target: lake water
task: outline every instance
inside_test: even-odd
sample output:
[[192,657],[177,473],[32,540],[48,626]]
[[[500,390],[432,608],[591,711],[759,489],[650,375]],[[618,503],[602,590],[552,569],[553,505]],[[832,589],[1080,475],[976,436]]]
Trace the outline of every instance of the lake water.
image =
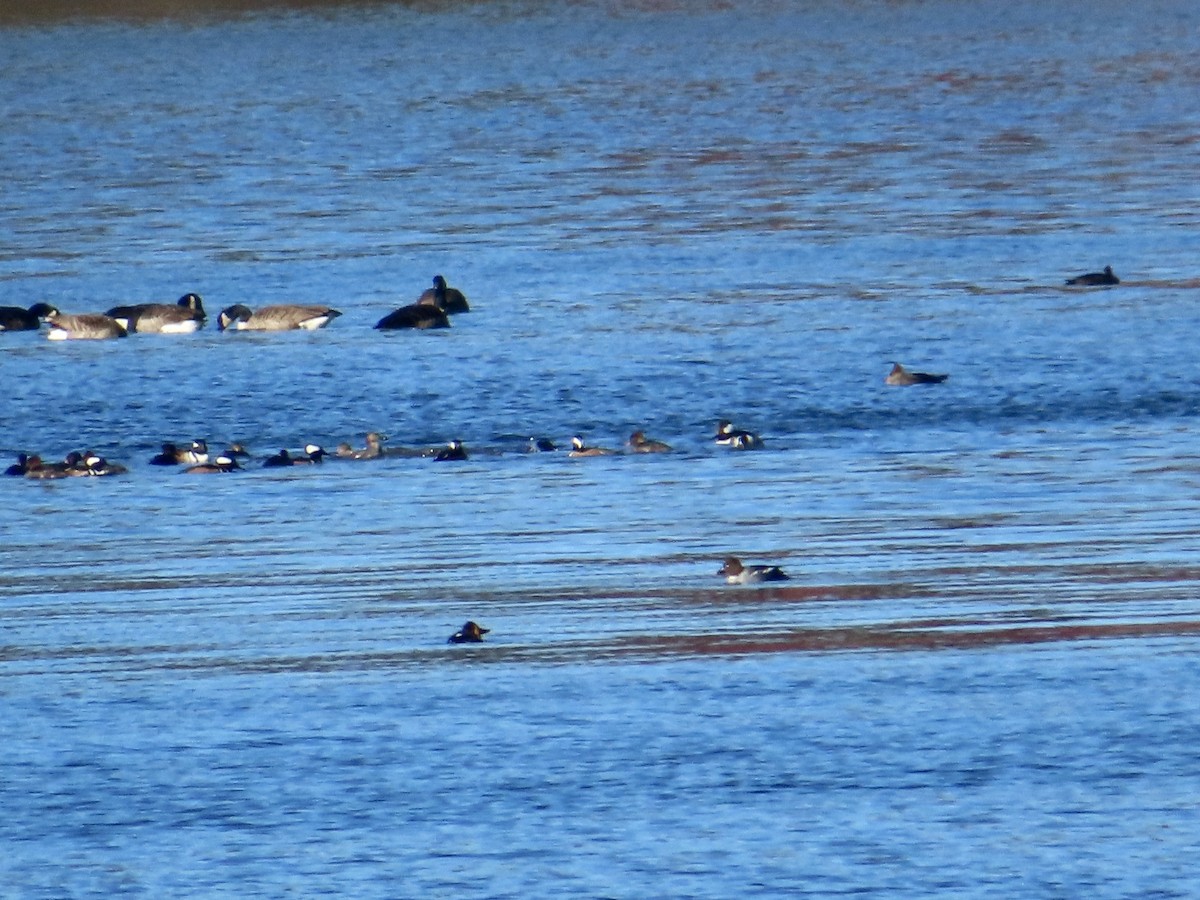
[[[135,335],[123,341],[53,343],[35,333],[0,333],[2,457],[93,448],[131,469],[123,478],[0,479],[0,718],[0,897],[169,897],[1196,897],[1199,826],[1200,373],[1196,369],[1200,9],[1179,0],[1142,4],[891,2],[809,3],[447,3],[153,12],[147,1],[106,19],[4,14],[0,306],[48,301],[71,313],[201,293],[211,316],[232,303],[331,302],[344,315],[318,333]],[[278,448],[361,442],[373,428],[407,449],[463,439],[473,458],[455,465],[411,455],[277,471],[259,467]],[[443,332],[377,332],[371,326],[441,274],[473,304]],[[256,457],[237,475],[197,479],[148,464],[161,442],[242,440]],[[677,452],[590,459],[524,452],[531,435],[618,447],[639,427]],[[725,586],[715,573],[727,553],[782,565],[793,578],[779,586]],[[731,453],[710,439],[720,417],[763,434],[763,452]],[[892,360],[951,377],[930,387],[885,388]],[[1064,278],[1111,264],[1123,281],[1116,288],[1067,289]],[[468,618],[492,629],[481,646],[445,643]]]

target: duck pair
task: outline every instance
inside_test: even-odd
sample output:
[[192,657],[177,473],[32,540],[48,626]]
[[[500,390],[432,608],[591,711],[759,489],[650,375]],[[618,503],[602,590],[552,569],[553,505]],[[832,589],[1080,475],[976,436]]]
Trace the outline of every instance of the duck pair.
[[263,463],[263,468],[274,468],[304,465],[320,464],[327,454],[319,445],[310,443],[305,446],[303,455],[292,456],[287,449],[282,449],[276,454],[266,459]]
[[449,315],[468,312],[470,308],[465,296],[459,289],[448,287],[445,278],[439,274],[433,278],[433,287],[425,290],[415,303],[400,307],[379,320],[374,328],[382,330],[415,329],[434,329],[450,327]]
[[116,463],[112,463],[93,451],[89,450],[84,452],[73,451],[66,456],[62,462],[46,463],[39,455],[20,453],[16,464],[8,467],[5,471],[5,475],[41,480],[71,477],[101,477],[125,474],[128,468]]

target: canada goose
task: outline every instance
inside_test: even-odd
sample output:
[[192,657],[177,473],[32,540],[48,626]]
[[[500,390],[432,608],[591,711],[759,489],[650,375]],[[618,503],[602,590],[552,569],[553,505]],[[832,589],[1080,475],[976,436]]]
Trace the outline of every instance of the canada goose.
[[118,338],[127,336],[127,331],[121,324],[111,317],[101,314],[63,314],[54,309],[45,318],[50,327],[47,337],[51,340],[86,339],[101,339]]
[[191,333],[201,328],[207,318],[203,308],[202,300],[198,294],[189,293],[184,295],[174,304],[150,303],[116,307],[108,311],[107,315],[117,320],[128,332],[176,334]]
[[324,327],[335,318],[341,315],[340,311],[324,305],[290,305],[286,304],[267,306],[255,311],[241,304],[236,304],[225,309],[218,315],[218,330],[282,331],[287,330],[316,330]]

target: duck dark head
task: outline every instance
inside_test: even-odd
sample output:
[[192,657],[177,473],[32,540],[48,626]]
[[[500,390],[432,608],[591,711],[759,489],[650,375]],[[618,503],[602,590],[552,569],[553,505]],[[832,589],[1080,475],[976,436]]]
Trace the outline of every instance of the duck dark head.
[[484,634],[489,633],[490,629],[484,628],[473,621],[467,621],[461,629],[453,634],[448,639],[448,643],[475,643],[482,642]]

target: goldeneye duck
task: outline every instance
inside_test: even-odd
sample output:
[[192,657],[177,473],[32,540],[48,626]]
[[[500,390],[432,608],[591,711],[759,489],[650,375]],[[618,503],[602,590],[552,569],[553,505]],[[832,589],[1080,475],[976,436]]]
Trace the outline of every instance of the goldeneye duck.
[[43,322],[52,313],[57,313],[56,309],[49,304],[42,302],[34,304],[27,309],[8,306],[0,307],[0,331],[38,330]]
[[1066,280],[1065,285],[1089,286],[1115,285],[1120,283],[1119,279],[1113,272],[1111,266],[1106,266],[1102,272],[1095,272],[1083,274]]
[[63,314],[56,309],[46,316],[46,321],[50,327],[46,337],[51,340],[94,340],[127,337],[127,331],[121,324],[111,317],[103,314]]
[[585,457],[614,455],[617,451],[607,448],[586,446],[580,436],[577,435],[572,437],[572,450],[567,454],[571,457]]
[[120,306],[109,310],[106,314],[115,319],[129,332],[175,334],[192,333],[201,328],[207,319],[201,297],[193,292],[182,296],[175,304],[149,303]]
[[717,432],[715,436],[715,443],[722,446],[728,446],[734,449],[744,450],[762,449],[763,442],[760,436],[751,432],[734,428],[731,422],[727,420],[720,420],[717,425]]
[[945,382],[949,376],[945,374],[932,374],[921,372],[909,371],[897,361],[885,379],[885,384],[893,386],[909,386],[919,384],[933,384]]
[[223,310],[218,317],[218,330],[282,331],[289,330],[316,330],[324,327],[343,313],[328,306],[322,305],[283,304],[267,306],[255,311],[242,304],[236,304]]
[[241,470],[240,464],[232,457],[221,454],[211,461],[192,466],[183,470],[182,474],[200,475],[205,474],[223,474]]
[[416,303],[397,309],[380,319],[374,327],[381,330],[410,329],[425,330],[429,329],[450,328],[450,323],[447,313],[436,305],[420,303]]
[[484,634],[489,633],[490,629],[484,628],[473,621],[467,621],[461,629],[450,636],[447,642],[456,644],[465,643],[475,643],[482,642]]
[[433,278],[433,288],[426,289],[418,299],[417,304],[433,306],[448,314],[454,314],[468,312],[470,308],[464,294],[458,289],[448,287],[444,277],[439,274]]
[[727,584],[743,584],[789,580],[788,576],[777,566],[757,565],[745,566],[738,557],[730,556],[725,558],[723,565],[717,574],[724,577]]
[[636,453],[651,453],[670,452],[672,449],[669,445],[661,441],[647,438],[643,431],[638,430],[632,433],[629,439],[628,444],[632,451]]
[[461,441],[456,439],[450,441],[446,447],[436,454],[435,461],[447,461],[468,460],[468,455]]

